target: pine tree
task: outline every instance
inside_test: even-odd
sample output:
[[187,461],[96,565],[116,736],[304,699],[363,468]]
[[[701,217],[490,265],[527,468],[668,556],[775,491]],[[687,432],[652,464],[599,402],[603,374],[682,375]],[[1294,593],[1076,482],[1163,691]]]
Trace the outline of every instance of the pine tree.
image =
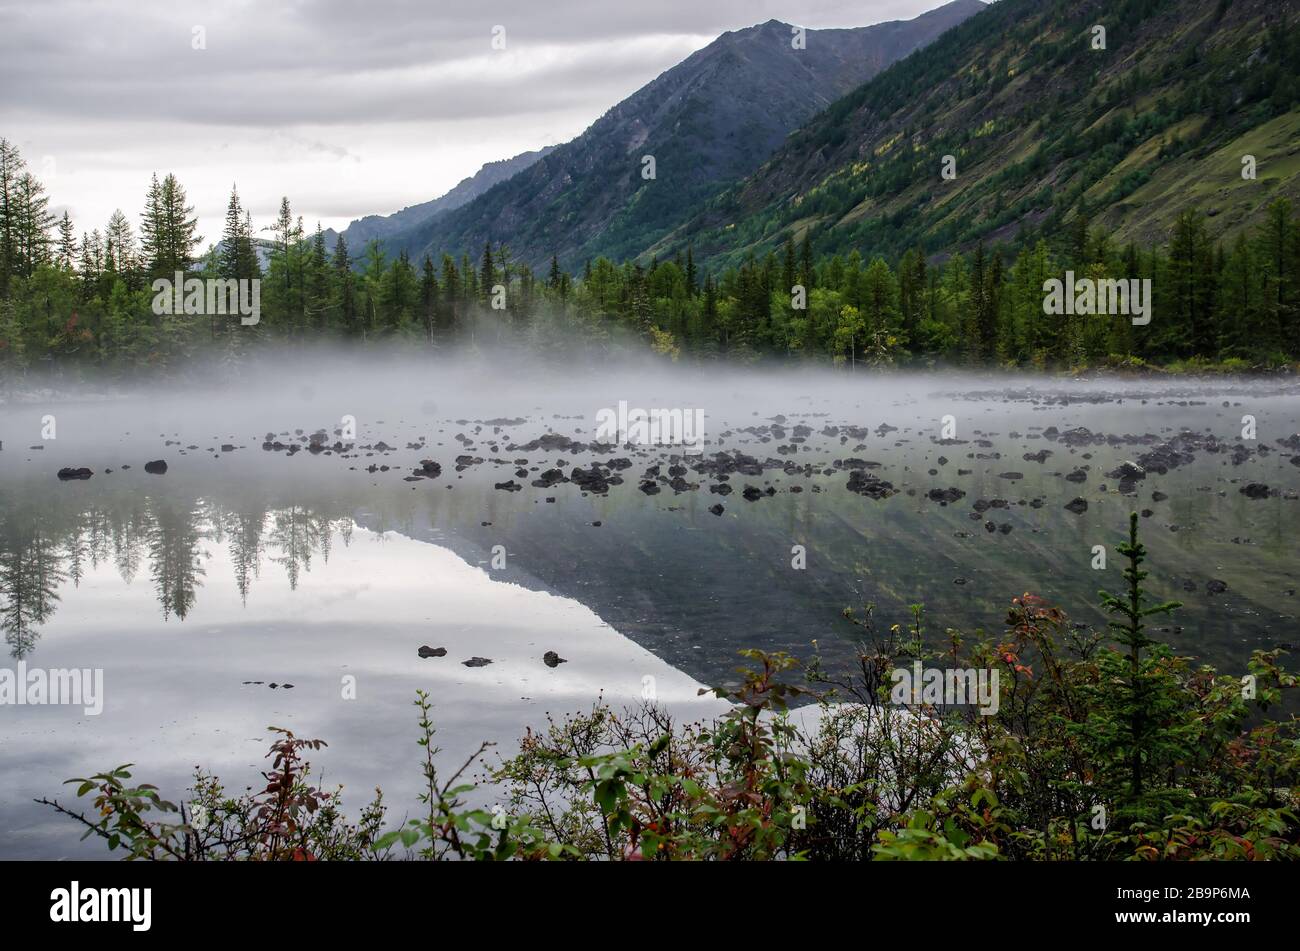
[[164,216],[161,184],[154,172],[146,198],[145,209],[141,217],[140,236],[140,254],[145,267],[151,276],[160,275],[169,275],[174,272],[164,268],[165,253],[163,247],[165,240],[164,234],[166,227]]
[[336,307],[339,321],[345,333],[354,334],[358,331],[356,315],[352,266],[344,236],[340,233],[337,237],[333,260]]
[[434,334],[434,330],[437,320],[438,298],[438,284],[434,264],[430,255],[426,253],[423,259],[421,269],[421,278],[419,294],[422,320],[425,332],[426,341],[432,341]]
[[460,307],[463,293],[460,279],[455,260],[448,254],[444,253],[442,260],[442,296],[441,321],[443,328],[449,331],[455,331],[460,323]]
[[244,233],[244,219],[236,186],[232,185],[232,189],[228,205],[222,238],[218,273],[221,278],[236,279],[247,276],[243,273]]
[[1124,672],[1121,693],[1107,697],[1116,720],[1125,726],[1120,733],[1110,738],[1112,747],[1126,767],[1129,797],[1140,801],[1145,792],[1148,764],[1160,760],[1171,739],[1162,725],[1167,697],[1162,695],[1165,678],[1160,669],[1160,656],[1150,657],[1150,649],[1159,643],[1145,635],[1145,618],[1171,612],[1182,605],[1172,600],[1147,607],[1147,596],[1142,583],[1150,574],[1141,567],[1147,551],[1138,538],[1138,514],[1131,512],[1128,541],[1115,549],[1128,563],[1122,574],[1127,584],[1126,594],[1118,596],[1102,591],[1100,595],[1104,610],[1121,618],[1107,623],[1126,653],[1119,666]]
[[801,244],[801,261],[799,281],[804,287],[807,293],[811,294],[814,285],[815,275],[809,232],[805,230]]
[[480,267],[479,290],[479,300],[485,307],[489,305],[493,286],[496,282],[496,270],[494,265],[490,242],[485,244]]
[[899,294],[899,304],[902,335],[905,342],[914,346],[919,340],[920,326],[926,315],[926,292],[927,286],[926,263],[924,253],[917,247],[906,252],[900,261],[898,274]]
[[188,205],[185,190],[171,173],[160,183],[155,173],[152,178],[142,219],[140,235],[143,263],[149,274],[165,276],[188,270],[193,260],[193,250],[202,239],[196,234],[197,218],[193,217],[194,208]]
[[17,198],[17,183],[26,165],[16,145],[0,137],[0,299],[7,298],[9,281],[17,272],[17,217],[15,213]]
[[105,270],[115,276],[125,277],[131,274],[137,268],[137,256],[135,238],[129,222],[119,208],[111,216],[105,231]]
[[306,267],[306,315],[309,325],[314,327],[317,331],[324,331],[328,321],[331,294],[329,265],[324,234],[318,221]]
[[69,213],[65,210],[58,226],[59,230],[58,251],[57,257],[59,266],[68,271],[74,271],[76,266],[78,251],[74,228]]
[[51,261],[50,249],[52,242],[49,231],[56,225],[56,219],[48,210],[48,199],[40,182],[29,172],[23,172],[17,180],[15,192],[9,203],[9,211],[13,219],[11,234],[13,271],[17,276],[30,277],[41,266]]

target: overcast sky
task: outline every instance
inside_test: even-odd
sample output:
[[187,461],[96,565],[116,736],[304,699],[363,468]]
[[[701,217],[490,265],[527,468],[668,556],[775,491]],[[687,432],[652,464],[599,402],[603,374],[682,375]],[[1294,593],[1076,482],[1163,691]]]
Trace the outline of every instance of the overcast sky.
[[[118,206],[136,223],[151,173],[176,173],[200,216],[204,247],[218,238],[232,182],[260,228],[270,222],[284,194],[308,226],[341,227],[362,214],[385,213],[440,195],[486,162],[572,139],[617,102],[721,33],[774,18],[812,28],[864,25],[914,16],[943,2],[935,0],[380,0],[0,0],[0,136],[15,142],[48,191],[56,214],[69,209],[79,232],[102,226]],[[505,50],[492,49],[493,27],[505,27]]]

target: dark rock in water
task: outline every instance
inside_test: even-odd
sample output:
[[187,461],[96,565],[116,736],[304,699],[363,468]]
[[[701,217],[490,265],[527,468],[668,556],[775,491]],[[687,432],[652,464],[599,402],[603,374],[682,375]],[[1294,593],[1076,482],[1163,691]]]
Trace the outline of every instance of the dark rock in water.
[[709,511],[716,516],[720,516],[724,513],[725,509],[723,505],[719,503],[709,507],[708,511]]
[[1034,453],[1024,453],[1022,457],[1024,461],[1031,461],[1039,463],[1044,463],[1048,457],[1052,455],[1052,450],[1044,449]]
[[1066,481],[1074,483],[1081,483],[1087,480],[1087,472],[1082,469],[1076,469],[1065,476]]
[[76,480],[86,480],[92,477],[93,473],[89,468],[65,468],[58,469],[57,478],[63,481]]
[[1068,446],[1077,446],[1090,445],[1104,442],[1104,436],[1093,433],[1085,427],[1079,427],[1061,433],[1055,426],[1049,426],[1043,432],[1043,437],[1053,441],[1059,441]]
[[557,468],[551,468],[542,472],[538,478],[532,481],[533,486],[541,488],[549,488],[559,483],[568,481],[564,475],[563,471]]
[[968,583],[968,579],[961,577],[953,579],[953,583],[960,586],[963,586]]
[[554,650],[548,650],[543,656],[543,660],[546,665],[551,668],[555,668],[562,663],[566,663],[567,659],[560,657]]
[[984,523],[984,528],[986,532],[991,534],[997,531],[997,526],[993,521],[989,520]]
[[1266,484],[1258,483],[1249,483],[1241,488],[1239,491],[1248,498],[1258,500],[1270,497],[1271,491]]
[[531,452],[540,451],[547,453],[558,451],[566,451],[574,454],[585,451],[588,447],[584,444],[562,435],[553,433],[549,433],[522,445],[511,445],[507,447],[510,451],[522,451]]
[[621,481],[621,477],[616,476],[610,479],[597,463],[592,463],[590,468],[585,469],[575,466],[570,472],[570,480],[584,491],[596,493],[607,493],[611,484],[617,484]]
[[1004,535],[1010,534],[1015,527],[1009,523],[1003,523],[997,527],[999,532]]
[[1140,513],[1141,517],[1145,518],[1149,518],[1153,516],[1154,512],[1150,509],[1143,509]]
[[522,486],[512,480],[494,484],[494,489],[513,492],[522,490]]
[[1180,436],[1166,443],[1155,447],[1149,451],[1138,456],[1137,463],[1145,470],[1164,474],[1170,469],[1193,462],[1195,457],[1185,447],[1186,442]]
[[728,495],[733,491],[733,487],[728,482],[710,485],[710,493],[719,494],[724,496]]
[[1108,478],[1114,478],[1124,482],[1130,482],[1145,479],[1146,475],[1146,471],[1142,466],[1130,461],[1126,461],[1106,474]]
[[222,444],[219,450],[223,453],[234,452],[236,447],[232,444]]
[[1160,502],[1166,500],[1169,496],[1165,493],[1157,490],[1152,492],[1152,500],[1155,502]]
[[1005,479],[1013,481],[1023,479],[1023,473],[1015,471],[1006,472],[1000,473],[999,477]]
[[863,469],[856,469],[850,472],[847,487],[849,491],[877,500],[881,500],[897,493],[891,482],[882,480]]
[[954,487],[944,489],[930,489],[926,496],[931,500],[940,502],[944,504],[952,503],[958,501],[966,495],[965,491]]
[[442,470],[440,464],[435,461],[428,459],[421,460],[420,469],[416,472],[430,478],[439,476]]
[[167,463],[163,460],[156,460],[145,463],[144,469],[147,473],[154,474],[165,474],[168,469]]
[[1088,507],[1088,503],[1085,499],[1077,497],[1063,507],[1076,514],[1081,514],[1087,511]]
[[441,657],[447,655],[447,650],[445,647],[433,648],[426,645],[418,648],[418,656],[422,658],[437,657]]
[[493,662],[491,659],[475,656],[468,660],[461,663],[465,666],[476,668],[486,666]]
[[1224,581],[1217,579],[1212,579],[1206,583],[1206,591],[1210,594],[1220,594],[1226,591],[1228,587]]
[[658,484],[652,480],[647,479],[641,482],[639,486],[640,491],[648,495],[658,494],[661,490]]
[[1182,582],[1183,591],[1190,592],[1194,592],[1198,589],[1196,584],[1193,580],[1187,579]]
[[746,485],[742,493],[742,497],[748,501],[752,502],[762,497],[764,493],[759,489],[750,485]]

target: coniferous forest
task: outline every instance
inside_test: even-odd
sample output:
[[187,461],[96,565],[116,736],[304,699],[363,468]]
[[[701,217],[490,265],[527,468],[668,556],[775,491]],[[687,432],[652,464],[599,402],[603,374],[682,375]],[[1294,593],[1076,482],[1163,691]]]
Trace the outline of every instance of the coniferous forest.
[[[554,259],[543,273],[513,259],[508,243],[485,245],[477,257],[386,255],[377,241],[352,249],[341,234],[330,245],[319,225],[311,231],[284,198],[269,237],[256,233],[236,189],[230,196],[223,235],[205,246],[183,186],[173,175],[151,179],[138,216],[118,211],[103,226],[80,230],[67,213],[56,219],[48,210],[51,197],[7,140],[0,147],[0,358],[8,375],[56,364],[63,372],[178,370],[197,354],[213,350],[236,357],[269,342],[385,342],[415,349],[487,340],[524,349],[543,359],[637,345],[674,360],[788,360],[871,366],[959,365],[1043,370],[1091,367],[1247,370],[1283,367],[1300,355],[1300,217],[1285,198],[1271,202],[1261,223],[1230,241],[1213,241],[1200,211],[1181,213],[1163,246],[1120,244],[1081,214],[1054,234],[1024,232],[1019,239],[939,256],[913,248],[891,260],[858,252],[819,256],[808,237],[714,274],[689,248],[667,260],[617,262],[598,257],[571,274]],[[247,327],[225,315],[155,314],[153,281],[180,272],[203,278],[261,279],[261,320]],[[1152,292],[1150,326],[1135,327],[1127,315],[1080,314],[1045,317],[1043,282],[1067,272],[1094,279],[1149,279]]]

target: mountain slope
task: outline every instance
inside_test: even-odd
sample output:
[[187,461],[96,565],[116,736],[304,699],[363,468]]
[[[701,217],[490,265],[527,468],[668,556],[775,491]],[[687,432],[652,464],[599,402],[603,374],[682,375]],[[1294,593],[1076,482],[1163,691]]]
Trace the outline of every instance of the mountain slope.
[[[371,215],[352,221],[343,232],[347,245],[354,250],[359,250],[372,240],[382,241],[426,223],[439,215],[463,206],[486,192],[495,185],[521,172],[553,150],[553,145],[537,150],[525,152],[508,159],[486,163],[474,175],[464,179],[439,198],[407,207],[390,215]],[[327,236],[332,247],[333,232]]]
[[[724,185],[752,171],[802,122],[884,67],[928,43],[985,6],[978,0],[958,0],[911,20],[854,29],[808,30],[805,49],[792,48],[792,27],[773,21],[723,35],[609,110],[582,135],[550,153],[528,169],[460,209],[385,242],[390,253],[404,248],[414,256],[445,251],[477,253],[488,240],[508,242],[515,257],[541,267],[555,254],[568,266],[600,253],[619,258],[637,252],[676,226]],[[643,178],[643,156],[655,157],[655,179]]]
[[[749,179],[720,196],[690,222],[642,253],[667,254],[693,243],[696,254],[726,265],[809,233],[816,251],[893,255],[918,244],[930,252],[944,252],[1038,228],[1049,231],[1088,221],[1105,227],[1116,241],[1163,242],[1181,210],[1193,206],[1209,214],[1212,236],[1232,236],[1259,218],[1272,196],[1300,196],[1300,49],[1296,0],[1086,0],[1072,3],[1002,0],[840,100],[794,135]],[[1258,180],[1242,180],[1242,155],[1258,161]],[[956,158],[956,179],[940,178],[945,154]],[[1106,28],[1106,49],[1092,49],[1095,24]]]

